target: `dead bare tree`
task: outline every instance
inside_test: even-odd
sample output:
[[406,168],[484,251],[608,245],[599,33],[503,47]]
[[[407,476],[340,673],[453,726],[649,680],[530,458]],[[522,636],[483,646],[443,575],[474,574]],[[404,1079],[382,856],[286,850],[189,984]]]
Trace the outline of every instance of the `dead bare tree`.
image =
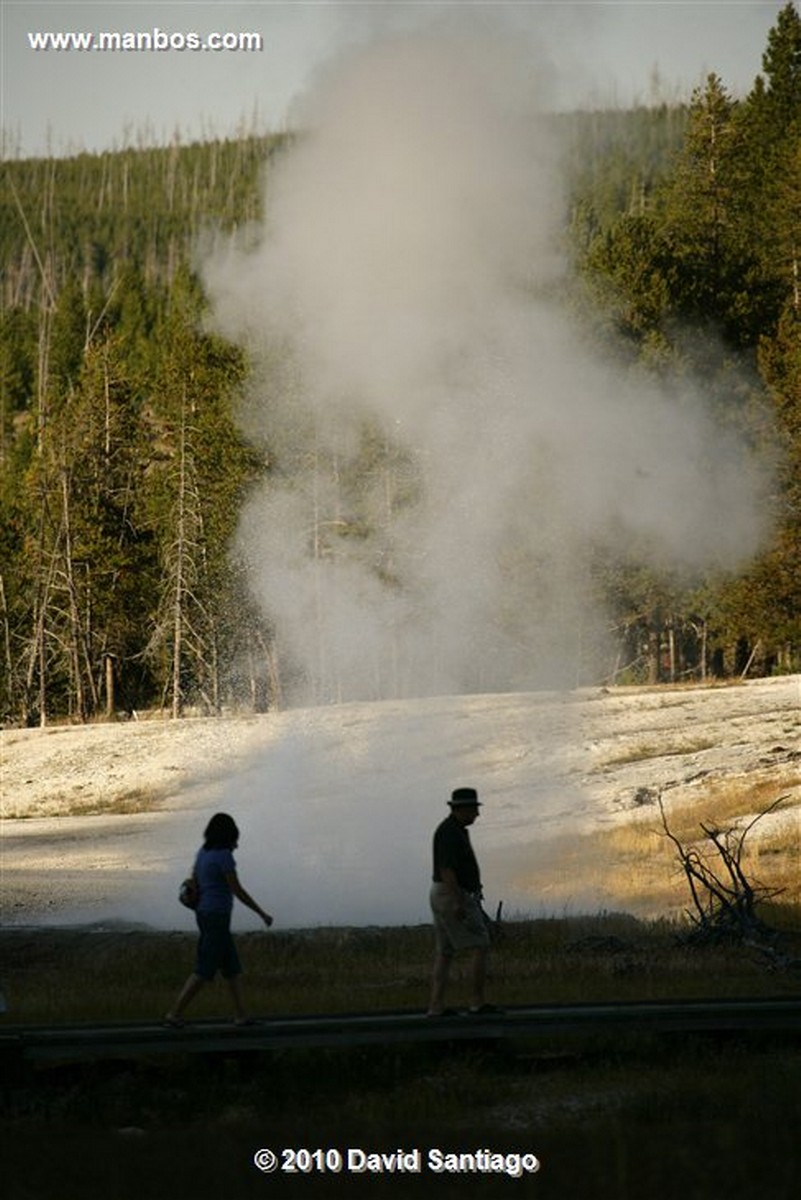
[[770,941],[774,935],[757,914],[758,905],[781,894],[784,889],[766,887],[749,879],[742,865],[746,839],[757,823],[780,805],[788,796],[779,797],[742,827],[719,828],[710,823],[701,822],[700,827],[706,843],[683,844],[670,828],[661,796],[658,800],[664,832],[676,848],[677,856],[688,882],[694,907],[687,912],[694,926],[689,940],[696,942],[716,942],[731,941],[757,945]]

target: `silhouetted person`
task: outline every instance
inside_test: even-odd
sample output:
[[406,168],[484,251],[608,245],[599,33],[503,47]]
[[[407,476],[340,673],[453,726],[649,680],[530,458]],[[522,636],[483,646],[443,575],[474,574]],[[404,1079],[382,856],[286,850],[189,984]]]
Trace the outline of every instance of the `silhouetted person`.
[[436,945],[430,1001],[427,1015],[433,1017],[455,1015],[454,1011],[443,1006],[453,956],[460,951],[468,951],[472,954],[471,973],[471,1013],[500,1011],[484,1001],[487,956],[490,942],[488,929],[481,905],[481,882],[479,866],[472,848],[468,831],[479,815],[480,804],[475,788],[463,787],[453,791],[450,801],[450,814],[436,829],[433,840],[433,880],[430,892],[430,902],[433,915]]
[[204,833],[204,842],[195,859],[194,873],[199,889],[199,902],[195,911],[199,934],[195,972],[188,977],[164,1023],[175,1028],[184,1025],[182,1014],[196,994],[220,972],[228,984],[235,1009],[235,1024],[248,1024],[248,1019],[243,1006],[240,982],[242,969],[230,928],[234,897],[258,914],[269,928],[274,919],[260,907],[239,882],[233,852],[238,844],[239,831],[234,821],[227,813],[217,813],[210,821]]

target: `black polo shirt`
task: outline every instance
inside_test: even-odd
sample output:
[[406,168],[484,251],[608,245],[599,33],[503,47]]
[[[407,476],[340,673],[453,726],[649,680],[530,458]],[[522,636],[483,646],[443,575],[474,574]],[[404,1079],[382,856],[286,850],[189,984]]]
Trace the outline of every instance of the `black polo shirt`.
[[480,893],[481,887],[479,867],[471,845],[468,830],[451,813],[436,829],[433,841],[433,882],[442,882],[441,868],[448,868],[454,871],[459,886],[469,893]]

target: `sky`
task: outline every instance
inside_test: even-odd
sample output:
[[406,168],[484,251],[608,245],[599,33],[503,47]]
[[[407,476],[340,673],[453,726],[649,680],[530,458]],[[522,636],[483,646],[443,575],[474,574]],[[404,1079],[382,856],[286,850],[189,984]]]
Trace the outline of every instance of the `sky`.
[[[747,92],[760,70],[766,37],[784,3],[744,0],[661,0],[557,2],[530,0],[467,3],[300,0],[199,1],[193,0],[83,0],[0,0],[2,72],[0,125],[9,157],[72,153],[236,134],[244,129],[261,133],[292,127],[296,102],[308,90],[321,66],[344,50],[390,30],[417,29],[458,12],[494,27],[505,26],[536,43],[539,68],[547,77],[548,107],[627,105],[659,98],[684,99],[713,70],[735,96]],[[172,39],[169,49],[103,51],[31,48],[29,34],[84,33],[149,33]],[[256,51],[178,49],[189,34],[258,34],[262,44]]]

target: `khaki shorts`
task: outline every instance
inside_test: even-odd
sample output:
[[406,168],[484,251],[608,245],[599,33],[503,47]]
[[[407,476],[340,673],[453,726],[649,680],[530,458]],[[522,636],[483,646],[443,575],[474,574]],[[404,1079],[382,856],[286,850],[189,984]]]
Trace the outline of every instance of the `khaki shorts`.
[[489,933],[478,899],[467,893],[463,893],[464,916],[460,918],[456,914],[456,907],[452,892],[446,884],[434,882],[430,888],[430,902],[433,918],[437,952],[445,956],[450,956],[459,950],[483,947],[488,947],[490,943]]

